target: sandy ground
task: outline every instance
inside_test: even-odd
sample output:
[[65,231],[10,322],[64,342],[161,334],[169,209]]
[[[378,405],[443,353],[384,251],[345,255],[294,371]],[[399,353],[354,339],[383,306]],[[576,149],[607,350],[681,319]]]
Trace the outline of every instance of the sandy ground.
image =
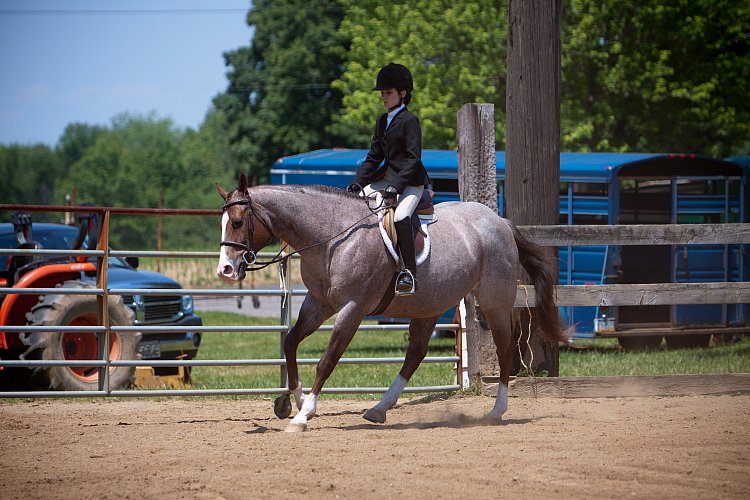
[[504,424],[491,424],[482,417],[492,406],[492,398],[475,396],[402,399],[383,425],[370,424],[360,417],[371,402],[323,399],[307,433],[297,435],[283,432],[287,422],[274,417],[270,401],[235,399],[191,399],[63,401],[0,401],[3,431],[0,440],[0,498],[401,498],[750,498],[750,395],[568,399],[512,398]]

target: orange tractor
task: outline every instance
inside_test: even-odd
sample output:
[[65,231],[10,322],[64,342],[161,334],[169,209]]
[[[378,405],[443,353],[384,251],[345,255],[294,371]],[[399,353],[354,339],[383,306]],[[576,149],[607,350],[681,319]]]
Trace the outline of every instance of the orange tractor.
[[[29,214],[14,213],[11,224],[0,224],[0,249],[8,249],[10,256],[0,254],[0,296],[0,391],[33,388],[47,390],[98,390],[102,366],[87,364],[84,360],[103,360],[105,348],[110,360],[188,360],[196,357],[201,341],[201,334],[192,330],[202,325],[202,319],[194,313],[192,296],[181,294],[181,285],[173,279],[156,272],[138,270],[138,258],[70,256],[68,250],[107,249],[105,230],[100,240],[101,214],[79,214],[79,228],[61,224],[32,224]],[[109,366],[109,390],[128,386],[134,379],[136,368],[132,366]],[[106,340],[101,326],[104,315],[109,326],[178,326],[187,328],[161,332],[150,330],[143,334],[136,332],[110,332]],[[133,290],[133,295],[108,294],[106,310],[97,289],[110,288]],[[30,367],[18,365],[27,360],[39,360],[72,362],[72,366],[62,366],[52,363]],[[153,295],[137,291],[145,289],[175,289],[175,294]],[[47,250],[48,255],[24,254],[14,249]],[[189,368],[184,368],[182,380],[189,381]],[[96,281],[106,275],[106,288]],[[12,293],[13,289],[28,289],[29,293]]]

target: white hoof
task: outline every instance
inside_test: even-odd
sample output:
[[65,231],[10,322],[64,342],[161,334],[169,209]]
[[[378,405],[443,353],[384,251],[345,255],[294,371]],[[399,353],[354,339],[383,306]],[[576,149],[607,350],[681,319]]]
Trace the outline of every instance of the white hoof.
[[307,424],[304,423],[290,422],[285,429],[285,432],[293,432],[291,433],[306,432],[307,430]]
[[380,408],[374,407],[365,412],[363,415],[363,418],[371,422],[383,424],[386,420],[386,412]]

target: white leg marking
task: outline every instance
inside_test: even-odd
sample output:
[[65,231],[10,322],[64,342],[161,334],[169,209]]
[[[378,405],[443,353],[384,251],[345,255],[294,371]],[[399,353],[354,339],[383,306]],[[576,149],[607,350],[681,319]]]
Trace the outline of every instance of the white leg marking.
[[400,374],[399,374],[384,395],[380,402],[364,414],[363,418],[376,423],[384,423],[386,419],[386,412],[394,407],[399,397],[407,384],[407,380]]
[[288,425],[286,429],[287,432],[303,432],[307,430],[307,421],[315,416],[317,404],[317,396],[311,393],[304,398],[304,402],[301,409]]
[[294,397],[296,405],[298,410],[301,410],[305,399],[302,389],[302,384],[300,379],[296,388],[291,391]]
[[497,396],[496,401],[489,415],[493,418],[498,420],[502,420],[502,415],[507,411],[508,405],[508,387],[504,384],[500,383],[498,387],[498,392]]
[[398,374],[393,383],[385,393],[382,399],[376,406],[381,408],[386,411],[394,407],[397,401],[407,384],[407,380],[400,374]]

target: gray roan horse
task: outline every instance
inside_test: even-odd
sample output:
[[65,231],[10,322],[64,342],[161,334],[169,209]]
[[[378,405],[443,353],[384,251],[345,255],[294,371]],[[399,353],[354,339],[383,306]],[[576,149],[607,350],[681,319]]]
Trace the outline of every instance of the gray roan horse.
[[[299,411],[287,427],[287,431],[303,431],[316,412],[319,393],[352,339],[363,318],[375,309],[390,284],[397,265],[384,247],[375,216],[362,198],[338,189],[320,186],[268,185],[249,188],[246,176],[242,172],[237,189],[227,192],[217,184],[217,190],[224,200],[221,252],[217,275],[228,282],[240,281],[254,263],[256,253],[278,237],[300,251],[302,279],[308,290],[295,325],[290,329],[284,343],[289,385]],[[418,290],[414,296],[396,297],[382,314],[387,317],[411,318],[407,352],[402,369],[380,402],[363,415],[367,420],[382,423],[426,354],[431,333],[441,314],[458,303],[470,292],[474,292],[491,329],[501,369],[501,381],[496,401],[488,416],[499,421],[507,408],[507,389],[513,356],[511,314],[522,266],[536,287],[537,304],[534,317],[550,342],[566,341],[566,334],[561,329],[553,297],[554,267],[542,249],[523,238],[512,224],[481,204],[469,202],[449,202],[436,205],[437,222],[430,226],[431,254],[417,269]],[[304,395],[298,372],[296,353],[299,343],[335,313],[336,317],[330,341],[317,366],[315,379],[309,394]]]

